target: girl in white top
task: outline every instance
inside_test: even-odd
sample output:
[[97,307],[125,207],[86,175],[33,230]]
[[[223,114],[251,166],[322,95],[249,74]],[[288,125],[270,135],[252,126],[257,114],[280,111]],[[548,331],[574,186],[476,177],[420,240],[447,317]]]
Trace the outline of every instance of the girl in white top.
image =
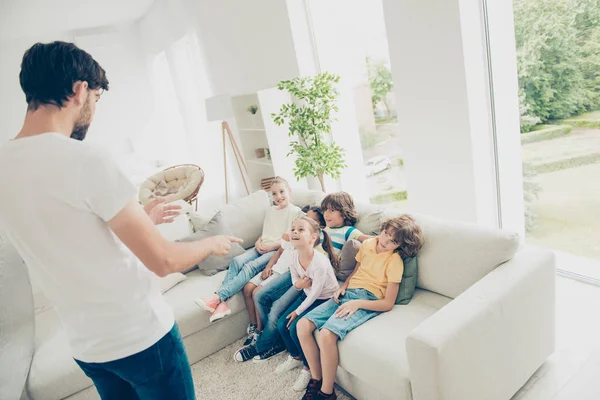
[[[221,287],[211,297],[195,299],[195,301],[201,308],[212,313],[209,322],[213,322],[230,314],[226,301],[238,292],[256,275],[262,272],[271,258],[279,248],[282,235],[288,230],[290,225],[295,218],[303,214],[300,208],[290,203],[291,190],[287,180],[277,176],[273,181],[270,189],[273,197],[273,201],[277,204],[268,209],[264,220],[262,234],[255,243],[255,247],[248,250],[243,254],[235,258],[229,266]],[[248,308],[251,319],[256,314],[252,303],[252,309]]]
[[[339,288],[335,273],[339,266],[339,260],[335,254],[330,237],[326,231],[323,232],[317,222],[307,217],[302,217],[295,220],[292,225],[291,242],[295,249],[292,253],[292,262],[290,269],[294,289],[303,291],[296,301],[284,312],[278,323],[279,332],[290,354],[287,360],[275,371],[279,373],[305,365],[298,380],[307,382],[306,375],[310,380],[310,372],[302,351],[296,330],[296,324],[305,314],[331,298]],[[327,256],[314,249],[320,244],[320,237],[321,231],[323,235],[323,249],[327,252]]]

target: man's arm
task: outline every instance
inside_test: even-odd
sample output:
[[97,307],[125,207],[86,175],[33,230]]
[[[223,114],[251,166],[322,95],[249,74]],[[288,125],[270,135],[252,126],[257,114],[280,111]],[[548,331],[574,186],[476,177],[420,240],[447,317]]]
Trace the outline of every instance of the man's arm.
[[108,226],[116,235],[142,262],[149,270],[162,277],[174,272],[184,271],[199,263],[211,255],[223,256],[228,254],[232,243],[240,243],[240,239],[222,235],[209,238],[194,242],[180,242],[176,243],[170,242],[163,238],[147,214],[137,201],[132,200],[114,217],[108,222]]

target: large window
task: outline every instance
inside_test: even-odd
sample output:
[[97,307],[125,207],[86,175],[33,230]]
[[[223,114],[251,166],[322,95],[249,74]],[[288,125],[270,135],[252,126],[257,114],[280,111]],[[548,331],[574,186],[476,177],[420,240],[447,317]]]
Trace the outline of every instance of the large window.
[[[401,140],[398,125],[386,31],[381,0],[307,0],[308,7],[315,45],[321,70],[326,70],[341,77],[341,84],[348,88],[343,94],[352,97],[354,112],[339,115],[338,118],[347,118],[346,124],[357,128],[350,133],[359,135],[361,151],[360,157],[350,157],[351,162],[361,162],[369,198],[371,202],[405,208],[407,203],[407,187],[403,165]],[[344,13],[339,12],[342,6]]]
[[600,2],[596,0],[513,0],[518,66],[525,204],[526,208],[526,241],[563,252],[600,260],[600,242],[597,237],[600,230],[600,216],[597,211],[600,203],[600,113]]

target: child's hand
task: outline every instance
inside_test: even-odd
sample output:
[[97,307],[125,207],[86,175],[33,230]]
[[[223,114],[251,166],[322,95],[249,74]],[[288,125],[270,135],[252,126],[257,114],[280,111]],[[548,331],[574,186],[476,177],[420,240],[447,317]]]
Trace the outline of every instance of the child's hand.
[[290,326],[294,320],[298,318],[298,313],[297,315],[296,311],[294,311],[285,318],[288,319],[288,323],[286,325],[287,328],[289,329]]
[[358,306],[358,302],[356,300],[352,300],[340,306],[334,315],[338,318],[344,318],[344,316],[346,320],[352,316],[359,308]]
[[296,282],[296,287],[299,289],[304,289],[308,288],[312,286],[312,279],[305,277],[306,278],[301,279]]
[[266,267],[261,274],[261,279],[265,280],[266,279],[271,276],[273,272],[272,273],[272,268]]
[[265,254],[266,252],[265,246],[263,244],[261,238],[260,238],[256,241],[255,246],[256,250],[261,254]]
[[287,233],[285,233],[282,235],[282,239],[286,241],[287,242],[291,241],[290,240],[290,236],[289,233],[285,232]]
[[341,288],[342,289],[338,289],[334,294],[333,299],[336,303],[340,303],[339,297],[345,295],[346,290]]

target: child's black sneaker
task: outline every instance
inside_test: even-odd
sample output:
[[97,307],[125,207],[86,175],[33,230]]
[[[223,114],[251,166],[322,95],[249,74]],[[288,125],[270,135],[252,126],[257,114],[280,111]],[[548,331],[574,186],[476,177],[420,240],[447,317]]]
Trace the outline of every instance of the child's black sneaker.
[[263,352],[259,353],[253,357],[253,362],[258,363],[265,361],[270,358],[277,354],[278,354],[285,350],[285,346],[281,345],[277,345]]
[[307,386],[305,393],[302,398],[302,400],[316,400],[318,392],[320,392],[320,389],[322,381],[320,380],[310,379],[310,380]]
[[334,389],[331,394],[326,394],[319,390],[315,398],[317,400],[336,400],[337,398],[335,391]]
[[247,328],[247,336],[242,346],[246,346],[255,344],[258,336],[256,329],[256,325],[250,324]]
[[234,360],[238,362],[244,362],[249,360],[257,355],[258,353],[255,346],[253,345],[248,345],[250,346],[245,346],[239,349],[234,355]]

